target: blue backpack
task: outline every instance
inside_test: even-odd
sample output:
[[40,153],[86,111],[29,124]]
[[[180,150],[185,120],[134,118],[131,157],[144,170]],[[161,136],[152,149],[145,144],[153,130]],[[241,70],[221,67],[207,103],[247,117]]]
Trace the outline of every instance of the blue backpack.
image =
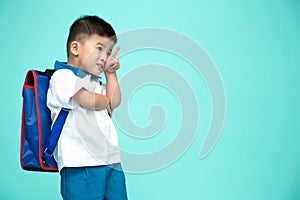
[[55,70],[48,69],[44,72],[33,70],[28,71],[24,82],[22,94],[23,98],[22,115],[20,160],[22,169],[33,171],[40,171],[57,172],[58,170],[56,162],[53,156],[52,156],[59,138],[69,110],[62,108],[55,122],[52,127],[51,113],[47,106],[46,107],[47,93],[50,79]]

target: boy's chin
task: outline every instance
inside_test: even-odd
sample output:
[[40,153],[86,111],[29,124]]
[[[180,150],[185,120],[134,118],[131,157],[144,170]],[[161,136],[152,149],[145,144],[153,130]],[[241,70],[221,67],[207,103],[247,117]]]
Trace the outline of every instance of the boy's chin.
[[97,76],[98,76],[104,71],[102,69],[99,69],[95,70],[91,73],[90,74]]
[[99,73],[93,73],[93,75],[98,76],[100,76],[101,75],[103,71]]

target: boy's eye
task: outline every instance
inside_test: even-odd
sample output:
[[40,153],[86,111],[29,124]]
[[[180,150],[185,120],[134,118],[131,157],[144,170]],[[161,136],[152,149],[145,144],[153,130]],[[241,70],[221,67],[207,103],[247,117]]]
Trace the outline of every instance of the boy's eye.
[[108,58],[111,54],[111,51],[110,50],[107,54]]
[[102,51],[102,47],[97,47],[95,48],[99,51]]

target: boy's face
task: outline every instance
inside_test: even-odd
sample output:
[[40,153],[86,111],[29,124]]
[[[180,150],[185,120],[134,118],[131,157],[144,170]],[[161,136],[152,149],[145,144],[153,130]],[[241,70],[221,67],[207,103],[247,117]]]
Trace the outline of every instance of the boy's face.
[[111,53],[114,44],[113,40],[107,37],[101,36],[94,34],[85,39],[81,42],[78,42],[78,67],[82,70],[94,75],[98,75],[104,71],[107,60]]

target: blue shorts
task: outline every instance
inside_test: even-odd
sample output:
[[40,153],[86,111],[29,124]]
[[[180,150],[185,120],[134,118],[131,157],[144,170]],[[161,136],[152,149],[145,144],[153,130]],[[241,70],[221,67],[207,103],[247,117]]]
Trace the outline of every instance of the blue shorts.
[[127,200],[125,180],[124,174],[122,168],[120,164],[115,164],[111,165],[104,166],[86,167],[66,167],[61,170],[61,194],[64,200]]

